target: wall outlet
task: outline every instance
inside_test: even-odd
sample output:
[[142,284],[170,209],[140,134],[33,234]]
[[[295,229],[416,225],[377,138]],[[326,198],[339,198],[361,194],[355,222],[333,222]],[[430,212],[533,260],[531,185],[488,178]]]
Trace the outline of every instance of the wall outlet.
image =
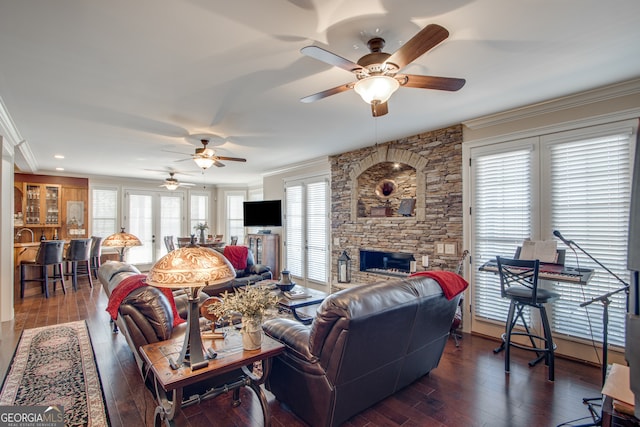
[[436,253],[439,254],[444,254],[445,252],[445,244],[443,243],[437,243],[436,246]]
[[456,255],[456,244],[445,244],[444,253],[448,255]]

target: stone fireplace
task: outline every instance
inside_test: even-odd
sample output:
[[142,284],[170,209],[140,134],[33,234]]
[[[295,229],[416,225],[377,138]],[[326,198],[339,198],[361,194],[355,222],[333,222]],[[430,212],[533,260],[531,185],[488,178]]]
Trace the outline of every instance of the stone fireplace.
[[[404,254],[417,260],[417,270],[424,269],[421,262],[423,256],[429,256],[429,269],[455,270],[462,250],[462,125],[451,127],[408,137],[337,155],[331,158],[332,211],[332,282],[336,282],[337,259],[344,249],[352,259],[352,283],[363,283],[392,278],[395,274],[358,268],[362,265],[361,251]],[[392,181],[397,188],[389,197],[379,194],[380,182]],[[455,245],[455,254],[436,253],[436,247],[446,243]],[[403,201],[408,201],[414,206],[409,216],[399,213]],[[367,255],[364,265],[376,258]],[[406,275],[410,268],[403,267],[402,275]],[[387,267],[390,260],[397,261],[387,256]]]
[[360,271],[394,277],[405,277],[415,271],[415,259],[413,255],[409,253],[379,251],[359,250],[360,267]]

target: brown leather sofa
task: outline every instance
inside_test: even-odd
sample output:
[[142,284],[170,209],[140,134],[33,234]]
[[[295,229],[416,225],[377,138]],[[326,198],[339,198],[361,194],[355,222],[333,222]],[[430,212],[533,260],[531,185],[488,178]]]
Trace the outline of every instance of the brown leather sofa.
[[[173,310],[167,298],[160,289],[150,286],[144,286],[130,292],[122,301],[119,307],[115,331],[120,330],[124,336],[134,356],[141,374],[145,377],[145,368],[143,359],[139,351],[140,347],[147,344],[181,336],[186,332],[186,322],[174,327],[174,319]],[[139,270],[133,265],[117,261],[107,261],[98,268],[98,277],[106,293],[110,296],[115,287],[128,277],[141,274]],[[188,303],[186,294],[182,291],[173,292],[177,312],[183,319],[187,318]],[[205,294],[201,294],[201,300],[209,296]]]
[[444,296],[441,288],[435,280],[424,276],[405,279],[396,279],[350,288],[331,295],[318,307],[316,317],[310,325],[306,326],[294,320],[279,318],[266,321],[263,326],[264,332],[287,346],[285,352],[274,359],[267,387],[279,401],[287,406],[303,420],[312,426],[337,426],[368,407],[403,388],[437,367],[447,340],[460,295],[448,301]]
[[[270,267],[262,264],[255,263],[252,251],[248,250],[247,253],[246,268],[242,269],[235,269],[236,277],[228,283],[212,286],[205,287],[202,291],[211,296],[216,296],[222,294],[224,291],[233,292],[236,288],[254,284],[260,281],[272,279],[273,275]],[[214,249],[222,253],[224,249]]]

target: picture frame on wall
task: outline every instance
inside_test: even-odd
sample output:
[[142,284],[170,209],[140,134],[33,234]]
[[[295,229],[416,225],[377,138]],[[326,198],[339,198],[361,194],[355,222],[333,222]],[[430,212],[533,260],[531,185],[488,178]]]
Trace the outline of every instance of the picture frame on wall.
[[402,199],[400,205],[398,209],[398,214],[402,215],[403,216],[412,216],[415,206],[416,201],[413,197],[409,199]]

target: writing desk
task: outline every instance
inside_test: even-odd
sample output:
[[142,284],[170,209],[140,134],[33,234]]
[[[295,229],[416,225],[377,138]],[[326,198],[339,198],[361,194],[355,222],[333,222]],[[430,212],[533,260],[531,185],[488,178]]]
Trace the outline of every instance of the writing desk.
[[[170,365],[169,358],[175,359],[182,349],[183,342],[182,338],[149,344],[141,347],[141,353],[154,378],[155,386],[155,397],[158,403],[154,417],[154,425],[159,426],[163,421],[168,426],[174,426],[174,420],[182,408],[233,390],[233,407],[240,406],[239,389],[246,386],[252,389],[259,398],[263,414],[265,427],[270,426],[270,410],[265,394],[261,387],[268,377],[271,367],[272,358],[284,351],[284,345],[264,334],[261,348],[251,351],[243,350],[241,336],[238,331],[230,331],[224,339],[202,339],[204,348],[211,348],[217,352],[217,358],[208,361],[208,366],[194,371],[184,366],[174,370]],[[199,394],[189,394],[187,400],[183,399],[183,391],[186,387],[206,385]],[[262,362],[262,375],[258,376],[249,369],[256,362]]]

